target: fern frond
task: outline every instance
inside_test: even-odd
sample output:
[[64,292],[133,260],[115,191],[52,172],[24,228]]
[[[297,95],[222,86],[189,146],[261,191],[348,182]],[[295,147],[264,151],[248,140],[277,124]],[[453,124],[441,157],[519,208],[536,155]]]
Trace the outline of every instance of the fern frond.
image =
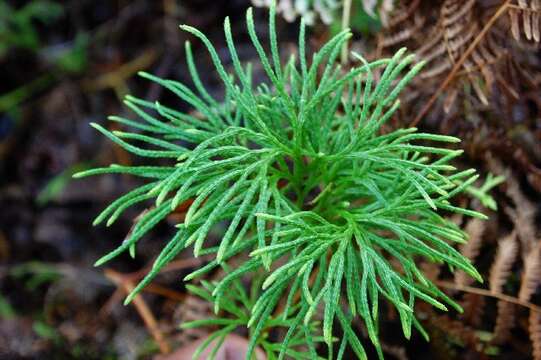
[[522,276],[522,280],[521,285],[519,292],[518,297],[521,301],[529,301],[532,295],[533,295],[541,281],[541,242],[538,241],[537,245],[528,253],[524,259],[524,272]]
[[[516,238],[516,233],[513,232],[498,242],[498,248],[495,259],[490,270],[489,281],[490,291],[494,293],[503,293],[503,286],[508,279],[514,262],[518,252],[518,246]],[[498,301],[497,310],[496,322],[494,330],[494,335],[493,342],[499,344],[509,338],[511,330],[515,322],[515,315],[516,309],[515,305],[501,300]]]
[[[479,254],[482,244],[482,237],[485,230],[485,223],[478,219],[472,219],[466,224],[465,231],[468,235],[468,242],[461,245],[460,248],[460,253],[466,258],[473,262]],[[455,283],[462,286],[470,284],[470,280],[466,273],[462,271],[457,271],[455,274]]]
[[537,312],[531,311],[529,317],[529,324],[528,328],[529,334],[533,349],[532,354],[534,360],[541,360],[541,315]]
[[502,344],[510,338],[511,332],[515,325],[516,319],[516,306],[510,303],[502,301],[498,301],[497,306],[497,310],[496,323],[493,332],[493,343],[498,344]]
[[511,32],[513,36],[517,41],[521,39],[521,33],[523,33],[526,39],[539,43],[541,40],[541,33],[540,29],[541,23],[541,1],[537,0],[517,0],[515,6],[508,10],[511,27]]
[[516,238],[516,233],[514,232],[498,241],[498,249],[489,274],[489,281],[490,291],[494,293],[501,293],[504,285],[510,275],[511,269],[518,253],[518,246]]

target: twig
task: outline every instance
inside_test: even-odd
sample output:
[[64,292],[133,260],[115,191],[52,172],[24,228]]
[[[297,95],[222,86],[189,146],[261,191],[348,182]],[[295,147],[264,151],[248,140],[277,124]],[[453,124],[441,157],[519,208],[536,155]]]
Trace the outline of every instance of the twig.
[[[162,354],[167,354],[171,352],[170,346],[164,337],[152,312],[140,294],[134,297],[133,301],[132,301],[137,311],[143,320],[147,328],[156,342]],[[125,278],[122,274],[110,269],[105,269],[105,276],[108,278],[118,286],[122,288],[128,294],[134,290],[134,286],[131,280]]]
[[455,64],[453,68],[439,87],[409,126],[415,127],[428,112],[439,96],[447,87],[451,82],[463,64],[486,34],[498,18],[504,14],[509,8],[511,0],[506,0],[498,9],[485,25],[481,31],[476,37],[469,47]]
[[163,286],[156,284],[150,284],[145,288],[145,292],[152,293],[158,295],[160,295],[169,299],[175,300],[179,302],[184,301],[186,297],[186,293],[181,293]]
[[118,97],[121,101],[127,92],[127,88],[126,81],[139,71],[147,68],[151,66],[159,55],[157,50],[153,48],[149,48],[132,61],[122,64],[112,71],[93,79],[84,79],[82,84],[84,91],[99,91],[108,88],[114,89]]
[[534,312],[541,313],[541,307],[526,301],[522,301],[515,297],[500,293],[494,293],[488,290],[473,287],[469,286],[458,285],[454,283],[445,281],[437,281],[436,284],[442,287],[446,288],[480,295],[495,298],[502,301],[514,304],[525,307]]
[[121,302],[126,295],[125,294],[124,290],[117,287],[114,292],[100,309],[98,313],[100,318],[104,319],[107,318],[112,311],[115,305]]
[[[110,313],[113,307],[120,302],[125,295],[131,293],[134,287],[133,284],[143,278],[150,270],[153,265],[149,265],[138,271],[128,274],[124,274],[108,269],[105,270],[105,276],[113,282],[117,286],[116,290],[106,303],[102,307],[99,312],[100,316],[103,317]],[[148,329],[160,347],[161,352],[170,350],[169,345],[165,342],[161,333],[157,327],[154,317],[141,296],[137,295],[133,301],[137,311],[143,319]],[[161,269],[160,273],[182,270],[187,268],[199,266],[202,262],[206,261],[209,256],[203,256],[199,258],[194,258],[182,259],[172,262]],[[182,301],[185,299],[185,294],[180,293],[162,286],[155,284],[149,284],[143,291],[163,296],[173,300]]]
[[[172,262],[165,266],[160,270],[160,273],[183,270],[189,268],[200,266],[204,262],[210,259],[210,256],[200,256],[202,257],[194,258],[180,259]],[[148,265],[142,269],[132,273],[122,275],[129,280],[136,281],[142,279],[145,275],[149,273],[152,268],[152,265]]]

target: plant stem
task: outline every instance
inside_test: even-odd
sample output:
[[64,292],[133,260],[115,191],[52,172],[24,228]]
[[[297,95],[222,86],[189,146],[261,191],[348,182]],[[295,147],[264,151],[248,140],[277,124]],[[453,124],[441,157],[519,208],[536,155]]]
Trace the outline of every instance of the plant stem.
[[[351,14],[352,0],[345,0],[344,2],[342,16],[342,30],[343,30],[349,27]],[[348,59],[348,45],[349,41],[346,41],[343,45],[342,49],[341,58],[341,64],[344,65],[347,63]]]
[[304,201],[303,187],[301,183],[303,172],[304,172],[303,165],[302,155],[298,155],[300,156],[295,156],[294,160],[293,171],[293,176],[294,186],[296,190],[297,196],[297,200],[296,202],[299,209],[302,209]]

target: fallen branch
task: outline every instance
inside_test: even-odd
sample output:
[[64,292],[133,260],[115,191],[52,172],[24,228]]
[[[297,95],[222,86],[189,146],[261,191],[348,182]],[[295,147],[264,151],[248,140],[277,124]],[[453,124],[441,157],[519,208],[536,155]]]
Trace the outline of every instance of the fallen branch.
[[[164,337],[152,312],[140,294],[135,296],[132,302],[134,305],[137,311],[143,320],[147,328],[156,342],[162,354],[167,354],[171,352],[170,346]],[[110,269],[106,269],[104,272],[106,277],[112,281],[116,285],[124,290],[127,295],[134,290],[134,285],[132,281],[128,279],[120,273]]]
[[522,301],[515,297],[500,293],[495,293],[488,290],[473,287],[469,286],[458,285],[454,283],[445,281],[436,281],[437,285],[442,287],[459,291],[471,293],[476,294],[483,296],[495,298],[502,301],[525,307],[532,311],[537,313],[541,313],[541,307],[526,301]]

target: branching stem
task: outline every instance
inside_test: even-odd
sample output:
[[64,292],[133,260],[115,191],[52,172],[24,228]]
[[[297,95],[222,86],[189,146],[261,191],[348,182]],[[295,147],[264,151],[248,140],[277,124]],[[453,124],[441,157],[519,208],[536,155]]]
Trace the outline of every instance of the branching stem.
[[[352,3],[352,0],[345,0],[344,2],[342,16],[342,30],[343,30],[349,27],[350,23]],[[347,64],[348,60],[349,42],[347,41],[343,44],[342,48],[341,59],[342,66],[343,65]]]

